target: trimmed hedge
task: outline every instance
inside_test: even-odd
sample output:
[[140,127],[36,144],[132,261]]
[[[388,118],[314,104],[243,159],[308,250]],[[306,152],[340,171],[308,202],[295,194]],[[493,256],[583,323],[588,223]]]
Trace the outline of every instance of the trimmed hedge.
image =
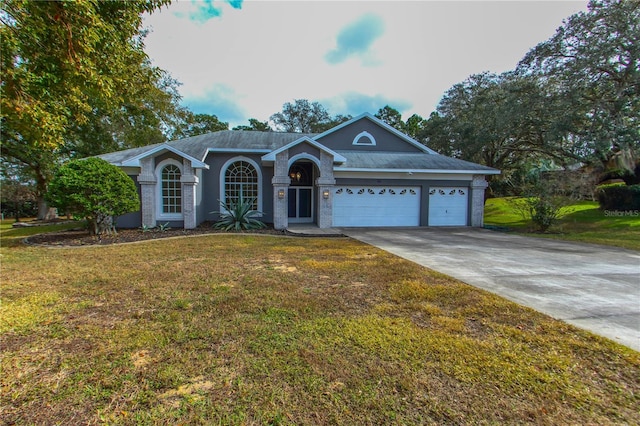
[[597,190],[598,201],[602,210],[640,210],[640,185],[632,185],[630,186],[620,183],[599,186]]

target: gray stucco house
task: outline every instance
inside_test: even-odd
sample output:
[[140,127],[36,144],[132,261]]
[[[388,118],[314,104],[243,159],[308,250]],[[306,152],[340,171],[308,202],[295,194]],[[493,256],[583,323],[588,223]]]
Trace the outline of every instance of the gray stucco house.
[[254,209],[262,213],[262,220],[278,229],[286,229],[291,223],[315,223],[319,228],[373,226],[483,226],[485,176],[500,173],[496,169],[440,155],[366,112],[321,134],[238,131],[221,131],[169,142],[105,154],[100,157],[121,168],[135,181],[140,191],[141,211],[117,218],[118,227],[154,226],[168,222],[174,227],[194,228],[202,222],[217,220],[217,215],[211,212],[221,210],[220,200],[232,203],[242,195],[245,200],[255,200]]

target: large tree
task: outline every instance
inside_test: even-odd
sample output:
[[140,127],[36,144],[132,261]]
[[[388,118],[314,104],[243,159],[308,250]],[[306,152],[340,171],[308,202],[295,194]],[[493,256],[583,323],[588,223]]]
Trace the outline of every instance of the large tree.
[[636,157],[640,152],[640,42],[640,2],[636,0],[590,0],[587,12],[581,12],[569,17],[550,39],[539,44],[528,53],[519,64],[518,71],[524,74],[536,76],[545,84],[552,85],[566,105],[558,118],[571,125],[572,139],[576,146],[574,150],[583,152],[585,161],[593,160],[605,162],[625,152],[627,158]]
[[566,146],[569,138],[563,123],[555,118],[564,106],[561,98],[541,85],[537,79],[510,72],[499,75],[488,73],[477,74],[454,86],[446,92],[437,108],[437,112],[432,114],[419,133],[419,138],[432,148],[442,153],[503,170],[502,179],[506,179],[531,164],[546,159],[552,159],[559,163],[575,162],[578,155]]
[[2,160],[27,166],[36,184],[38,196],[41,202],[40,218],[45,214],[44,194],[55,168],[74,129],[80,129],[96,118],[96,111],[112,112],[123,108],[131,89],[142,92],[158,80],[151,77],[159,71],[149,67],[143,48],[142,15],[168,3],[168,0],[135,0],[123,2],[100,2],[88,0],[78,0],[73,2],[55,1],[4,0],[1,5],[0,14],[1,83]]
[[277,130],[288,132],[312,133],[318,131],[320,126],[330,120],[330,116],[326,109],[318,102],[310,102],[305,99],[295,99],[293,103],[288,102],[283,105],[283,111],[273,114],[270,118]]
[[378,110],[378,111],[374,116],[381,120],[400,131],[404,131],[405,124],[402,120],[402,116],[400,112],[396,109],[388,105],[386,105]]
[[333,117],[330,114],[319,102],[310,102],[305,99],[295,99],[293,103],[284,103],[282,111],[272,115],[270,119],[275,125],[276,130],[289,132],[312,133],[321,133],[351,119],[351,115],[343,115],[339,114]]
[[569,17],[551,38],[532,49],[522,60],[516,70],[499,75],[488,73],[477,74],[454,86],[445,93],[437,109],[425,124],[418,138],[440,152],[501,169],[503,173],[498,179],[506,181],[542,164],[565,166],[581,163],[612,166],[634,170],[640,148],[640,42],[640,1],[592,0],[587,11]]
[[274,130],[269,126],[268,121],[262,122],[257,119],[253,118],[248,119],[249,125],[240,125],[233,128],[233,130],[256,131],[268,132]]
[[216,115],[202,113],[198,114],[194,113],[189,110],[184,110],[182,113],[182,123],[179,124],[176,130],[172,135],[172,139],[184,138],[212,132],[216,132],[229,129],[229,123],[220,121]]
[[60,150],[62,158],[80,158],[135,147],[163,142],[170,138],[184,137],[184,129],[194,126],[193,113],[179,105],[181,98],[177,89],[179,83],[163,71],[144,63],[138,70],[138,81],[143,81],[147,83],[133,87],[125,93],[121,104],[109,108],[97,99],[92,102],[92,112],[85,124],[72,123],[65,136],[65,141]]
[[378,110],[375,116],[391,126],[415,139],[420,138],[426,124],[426,120],[418,114],[414,114],[407,119],[406,122],[402,120],[402,114],[396,109],[388,105],[386,105]]

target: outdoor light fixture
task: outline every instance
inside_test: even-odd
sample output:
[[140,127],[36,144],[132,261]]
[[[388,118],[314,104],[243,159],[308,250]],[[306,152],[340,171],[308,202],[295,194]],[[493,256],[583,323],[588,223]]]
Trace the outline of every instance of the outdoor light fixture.
[[328,199],[329,197],[329,190],[324,190],[323,193],[323,197],[324,199]]
[[298,171],[299,172],[294,172],[290,173],[290,175],[291,179],[295,180],[299,182],[300,181],[302,176],[300,172]]
[[285,191],[283,189],[279,189],[281,190],[278,190],[278,197],[279,199],[283,199],[285,195]]

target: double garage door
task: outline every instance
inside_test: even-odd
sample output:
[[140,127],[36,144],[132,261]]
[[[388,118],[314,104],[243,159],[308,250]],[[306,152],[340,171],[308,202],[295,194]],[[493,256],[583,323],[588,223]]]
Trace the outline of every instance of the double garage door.
[[[341,186],[333,189],[333,226],[340,227],[410,226],[420,226],[421,192],[421,187],[417,186]],[[463,226],[467,224],[467,188],[431,188],[429,195],[429,226]]]

